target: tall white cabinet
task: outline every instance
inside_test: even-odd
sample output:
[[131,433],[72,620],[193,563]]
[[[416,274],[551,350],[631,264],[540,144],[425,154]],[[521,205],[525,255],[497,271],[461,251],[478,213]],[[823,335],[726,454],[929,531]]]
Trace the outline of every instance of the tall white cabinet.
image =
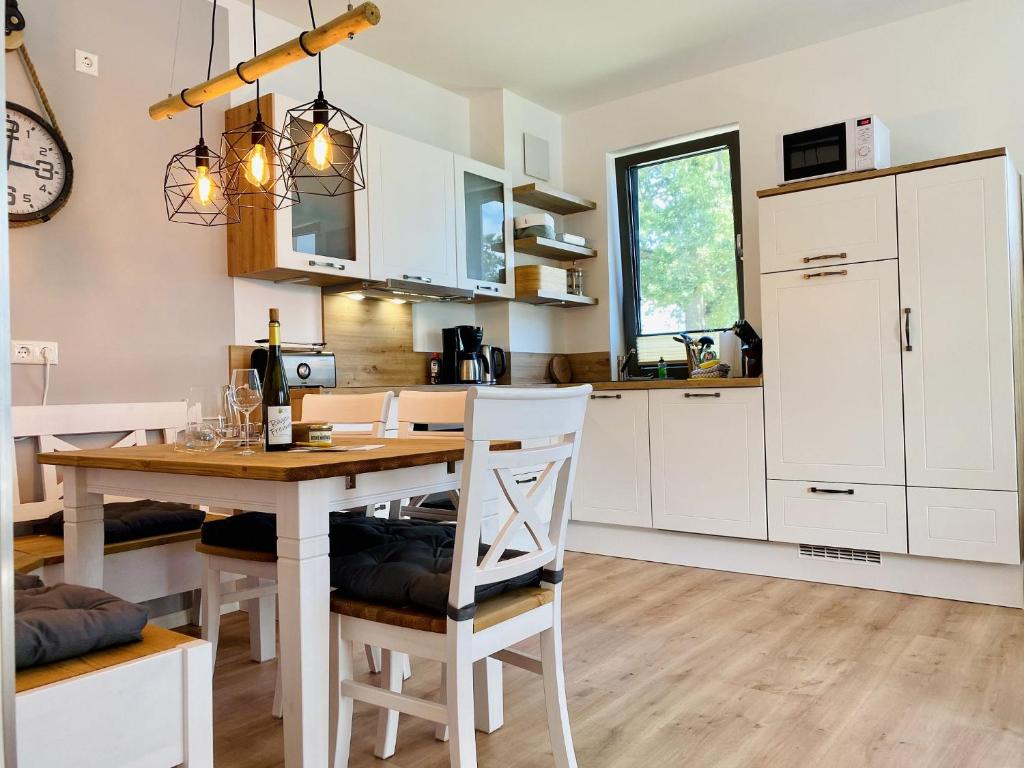
[[1020,375],[1020,336],[1021,250],[1019,177],[1008,158],[1000,156],[763,198],[761,208],[764,368],[769,540],[999,563],[1020,564]]

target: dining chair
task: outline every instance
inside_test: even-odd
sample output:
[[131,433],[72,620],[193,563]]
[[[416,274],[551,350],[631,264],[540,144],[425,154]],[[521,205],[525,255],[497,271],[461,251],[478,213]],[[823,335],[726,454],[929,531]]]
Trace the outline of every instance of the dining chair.
[[[397,434],[399,438],[414,439],[449,439],[460,442],[465,438],[462,432],[467,390],[434,392],[418,390],[407,390],[397,398]],[[406,517],[414,519],[444,522],[455,522],[459,498],[458,489],[447,492],[447,499],[431,501],[429,496],[421,496],[393,503],[390,508],[391,518]],[[431,430],[430,427],[457,427],[459,431]]]
[[[450,728],[450,757],[452,768],[473,768],[475,761],[473,662],[489,657],[542,675],[555,767],[576,768],[569,723],[562,658],[561,612],[565,538],[583,423],[591,385],[557,389],[471,389],[466,400],[465,445],[461,494],[444,611],[436,605],[398,607],[375,601],[372,594],[351,594],[343,587],[332,594],[330,647],[330,745],[334,768],[346,768],[350,756],[354,700],[380,707],[375,754],[385,759],[395,752],[399,712]],[[442,662],[446,682],[443,704],[402,694],[400,676],[384,674],[380,687],[354,680],[353,643],[384,647],[384,665],[390,671],[395,654],[409,654]],[[488,483],[493,477],[510,502],[512,513],[489,548],[481,545],[481,522]],[[543,466],[538,481],[525,493],[515,482],[514,472],[521,467]],[[512,537],[525,529],[536,547],[527,552],[508,550]],[[540,635],[540,658],[512,648],[516,643]],[[388,583],[388,568],[407,574],[408,562],[396,562],[383,569],[375,583]],[[545,524],[539,501],[552,498],[551,525]],[[519,448],[496,445],[492,441],[515,441]],[[510,586],[531,577],[533,586]],[[480,591],[498,595],[477,601]]]
[[[210,641],[215,661],[219,636],[221,606],[244,601],[250,618],[250,657],[260,663],[276,658],[276,595],[277,591],[276,548],[253,548],[251,540],[212,545],[201,541],[195,548],[202,557],[203,570],[202,589],[202,638]],[[384,436],[387,419],[394,395],[388,392],[353,395],[306,395],[302,402],[302,417],[304,421],[321,421],[333,424],[336,430],[348,435]],[[379,649],[366,647],[366,656],[372,672],[379,672],[382,668]],[[275,697],[275,715],[280,711],[279,684]],[[241,583],[225,581],[227,575],[242,576]],[[408,659],[402,667],[408,673]]]

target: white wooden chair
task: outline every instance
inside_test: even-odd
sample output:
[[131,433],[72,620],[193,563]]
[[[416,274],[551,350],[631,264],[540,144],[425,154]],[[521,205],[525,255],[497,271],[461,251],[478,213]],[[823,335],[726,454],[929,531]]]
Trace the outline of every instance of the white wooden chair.
[[209,643],[149,625],[144,629],[141,642],[90,653],[82,657],[18,672],[15,679],[16,693],[15,703],[17,763],[20,768],[135,766],[213,768],[212,662]]
[[[18,406],[12,407],[12,430],[15,441],[31,441],[34,452],[66,451],[89,447],[124,447],[148,444],[148,432],[158,432],[165,443],[173,443],[178,430],[185,425],[185,401],[148,403]],[[140,602],[200,589],[200,562],[191,539],[198,538],[197,530],[193,537],[174,535],[147,542],[147,547],[113,545],[107,549],[123,551],[108,554],[104,569],[104,589],[129,601]],[[42,499],[37,501],[22,501],[17,482],[13,484],[15,523],[27,523],[44,519],[63,508],[63,484],[54,465],[40,465],[38,469],[42,482]],[[48,584],[63,580],[62,555],[48,556],[37,572]],[[40,549],[42,537],[17,537],[14,544],[29,542],[36,552]],[[105,502],[130,501],[122,497],[106,496]],[[53,548],[62,553],[62,542],[56,541]]]
[[[345,768],[349,760],[354,699],[381,707],[375,754],[385,759],[394,753],[399,712],[449,726],[452,768],[476,767],[473,663],[490,656],[543,676],[551,742],[556,768],[576,768],[569,725],[562,663],[561,592],[566,531],[584,417],[591,386],[558,389],[471,389],[466,403],[466,450],[447,618],[421,611],[390,608],[334,595],[331,602],[331,748],[334,768]],[[353,642],[385,647],[385,666],[390,655],[397,652],[438,660],[445,666],[446,688],[442,704],[401,694],[399,676],[389,675],[380,688],[353,680]],[[489,478],[494,477],[513,509],[485,557],[478,563],[482,510]],[[476,587],[520,576],[541,568],[541,587],[516,590],[476,605]],[[513,475],[519,467],[538,465],[545,467],[535,485],[524,494]],[[524,528],[536,546],[533,551],[502,559],[512,538]],[[492,450],[492,440],[545,441],[544,447]],[[510,650],[513,645],[539,634],[541,657]],[[538,503],[554,487],[551,526],[545,525]]]
[[[433,430],[417,430],[416,426],[455,426],[462,427],[465,414],[466,391],[434,391],[406,390],[397,399],[398,437],[409,439],[449,439],[461,442],[464,438],[464,433]],[[411,498],[407,504],[393,503],[389,512],[392,518],[404,516],[416,519],[450,522],[456,520],[456,513],[451,510],[423,506],[427,496]],[[458,508],[459,494],[456,489],[448,494],[454,508]]]
[[[219,637],[221,606],[233,603],[247,602],[250,619],[250,657],[260,663],[276,658],[276,597],[277,587],[276,554],[200,544],[195,547],[202,557],[203,567],[202,624],[203,638],[211,643],[215,660]],[[390,392],[359,395],[306,395],[302,402],[302,417],[304,422],[326,422],[347,435],[361,435],[383,437],[394,393]],[[381,670],[380,651],[368,646],[365,651],[372,672]],[[274,714],[279,717],[281,710],[280,682],[274,700]],[[224,581],[228,574],[245,577],[239,582]],[[408,671],[408,659],[402,666]]]

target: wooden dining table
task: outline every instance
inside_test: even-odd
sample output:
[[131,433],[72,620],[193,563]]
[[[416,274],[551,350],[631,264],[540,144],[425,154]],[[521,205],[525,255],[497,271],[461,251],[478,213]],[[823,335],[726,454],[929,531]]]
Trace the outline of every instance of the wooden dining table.
[[168,445],[83,450],[40,454],[37,461],[64,467],[65,580],[102,588],[104,544],[103,503],[105,495],[159,500],[275,514],[277,518],[277,563],[281,664],[284,700],[285,765],[289,768],[328,767],[328,706],[331,693],[328,689],[329,567],[329,512],[452,490],[460,487],[464,442],[445,438],[400,439],[364,437],[335,437],[335,445],[349,450],[325,452],[261,452],[243,457],[237,449],[201,454],[181,452]]

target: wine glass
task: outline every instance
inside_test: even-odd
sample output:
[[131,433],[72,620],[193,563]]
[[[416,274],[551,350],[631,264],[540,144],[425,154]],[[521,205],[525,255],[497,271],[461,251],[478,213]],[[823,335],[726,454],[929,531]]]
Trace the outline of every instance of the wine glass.
[[218,403],[208,387],[190,387],[186,400],[186,428],[178,434],[174,449],[194,453],[207,453],[216,450],[221,442],[221,436],[216,427],[220,420]]
[[231,380],[231,399],[234,404],[244,415],[244,447],[239,455],[251,455],[255,453],[249,446],[250,424],[250,413],[262,404],[262,390],[260,377],[256,369],[249,368],[233,370]]

